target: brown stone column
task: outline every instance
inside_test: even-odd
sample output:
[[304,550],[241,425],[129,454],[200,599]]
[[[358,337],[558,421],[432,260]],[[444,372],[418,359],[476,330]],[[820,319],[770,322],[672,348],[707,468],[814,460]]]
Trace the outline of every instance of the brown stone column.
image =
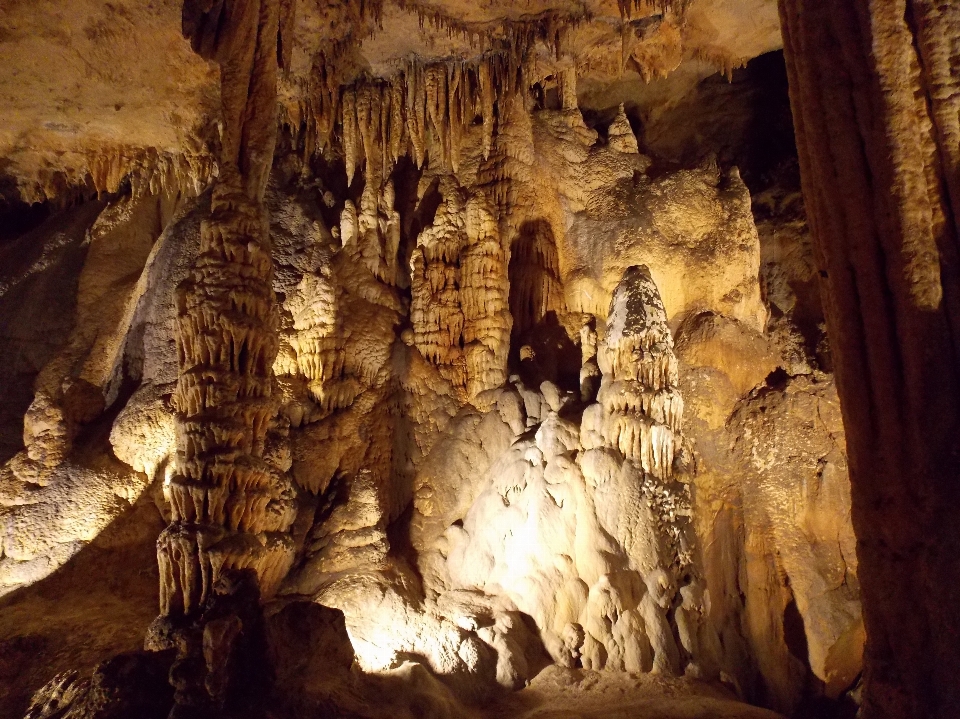
[[230,715],[239,707],[255,714],[253,703],[262,701],[268,675],[264,666],[259,598],[274,592],[291,565],[293,550],[289,529],[295,515],[290,477],[268,460],[268,435],[276,410],[273,368],[279,345],[279,317],[272,284],[273,270],[268,218],[264,198],[276,143],[278,57],[284,56],[280,35],[292,0],[184,0],[182,29],[198,53],[219,63],[222,127],[218,177],[212,189],[209,214],[201,224],[199,254],[189,276],[178,288],[177,344],[180,374],[173,400],[177,421],[177,457],[168,489],[173,519],[157,540],[160,575],[160,615],[148,633],[146,644],[151,649],[175,648],[178,654],[169,674],[175,697],[170,719],[194,719]]
[[958,260],[960,189],[960,3],[951,0],[779,0],[805,201],[820,265],[825,308],[847,435],[867,642],[863,717],[960,718],[960,270]]
[[186,0],[183,10],[183,30],[199,53],[220,63],[222,126],[219,176],[212,191],[210,214],[201,225],[200,252],[192,273],[178,290],[178,329],[179,379],[173,402],[177,415],[177,462],[169,489],[173,520],[157,542],[161,576],[161,615],[170,616],[194,615],[202,609],[215,582],[224,571],[253,569],[264,594],[274,590],[292,562],[292,542],[287,533],[294,515],[289,479],[264,459],[267,432],[277,407],[273,397],[273,365],[278,349],[278,315],[272,285],[269,227],[263,199],[272,162],[277,131],[277,82],[282,0],[224,0],[216,3]]

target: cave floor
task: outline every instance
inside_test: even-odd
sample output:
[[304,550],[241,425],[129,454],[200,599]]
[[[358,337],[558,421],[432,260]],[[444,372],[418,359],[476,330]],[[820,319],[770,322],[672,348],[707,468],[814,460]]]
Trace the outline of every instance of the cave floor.
[[492,719],[776,719],[779,714],[739,702],[725,689],[691,679],[662,677],[648,674],[567,670],[552,665],[540,673],[527,688],[510,695],[484,710],[482,716]]

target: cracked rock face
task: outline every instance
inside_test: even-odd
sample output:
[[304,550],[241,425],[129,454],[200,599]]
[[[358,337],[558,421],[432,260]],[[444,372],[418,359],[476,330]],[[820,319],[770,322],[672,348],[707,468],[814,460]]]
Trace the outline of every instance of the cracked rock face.
[[[845,444],[802,209],[789,174],[763,174],[708,155],[679,168],[645,152],[656,119],[710,73],[731,68],[779,42],[768,1],[664,3],[656,11],[634,2],[415,3],[189,2],[142,8],[113,3],[105,19],[82,3],[59,16],[66,56],[94,47],[93,70],[112,59],[105,37],[147,34],[182,80],[174,89],[154,77],[156,57],[131,61],[125,77],[95,72],[70,132],[37,126],[16,142],[0,132],[6,196],[48,201],[32,211],[13,200],[3,206],[13,228],[0,247],[0,356],[10,360],[0,382],[13,399],[0,424],[0,654],[0,677],[22,685],[0,709],[29,717],[91,716],[148,703],[157,716],[230,715],[245,706],[294,718],[335,711],[358,716],[526,716],[528,711],[605,710],[591,686],[618,687],[629,706],[680,716],[692,706],[722,716],[774,716],[747,701],[789,714],[813,701],[847,701],[860,671],[863,637]],[[129,94],[139,116],[121,144],[104,139],[129,113],[102,118],[110,89],[138,78],[154,83],[155,95]],[[91,644],[69,629],[89,612],[148,597],[140,612],[116,613],[124,627]],[[15,2],[0,50],[20,57],[40,21]],[[17,623],[43,603],[47,585],[82,609],[42,625]],[[52,111],[38,97],[23,97],[10,128]],[[56,654],[53,627],[69,649]]]

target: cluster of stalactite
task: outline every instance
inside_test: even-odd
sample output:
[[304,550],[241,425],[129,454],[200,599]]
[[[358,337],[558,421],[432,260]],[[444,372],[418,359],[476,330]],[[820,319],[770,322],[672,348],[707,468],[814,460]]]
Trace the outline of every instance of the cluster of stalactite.
[[425,164],[431,133],[441,154],[432,161],[456,172],[460,166],[462,137],[477,118],[482,119],[485,157],[490,153],[498,117],[502,116],[502,104],[522,89],[523,54],[519,50],[515,53],[499,52],[489,53],[477,59],[424,64],[418,60],[411,60],[403,71],[388,80],[361,80],[340,88],[334,69],[325,66],[317,79],[317,90],[305,112],[306,145],[320,151],[331,144],[338,126],[348,181],[352,182],[361,162],[365,162],[367,179],[387,177],[399,157],[410,155],[420,168]]
[[442,375],[456,386],[466,388],[468,397],[475,397],[482,391],[500,386],[507,377],[507,356],[512,322],[508,306],[509,287],[506,275],[506,253],[502,245],[496,208],[487,194],[482,193],[465,200],[463,192],[452,179],[444,179],[440,186],[444,198],[432,224],[419,235],[411,260],[412,303],[410,313],[415,345],[423,357],[439,368]]
[[[468,40],[475,47],[494,48],[471,60],[456,59],[425,63],[415,58],[389,79],[360,78],[345,86],[340,82],[335,49],[323,56],[315,68],[313,85],[298,118],[287,118],[308,154],[324,150],[339,140],[349,185],[363,169],[364,186],[358,203],[348,199],[339,219],[342,248],[359,254],[379,281],[396,286],[401,271],[396,262],[401,230],[390,177],[400,157],[410,156],[419,168],[456,175],[462,167],[465,138],[475,124],[480,126],[482,152],[475,182],[464,193],[455,180],[445,180],[444,200],[432,225],[422,232],[410,260],[411,302],[410,313],[415,345],[445,378],[472,397],[505,381],[512,321],[509,309],[508,250],[519,232],[513,178],[527,175],[534,156],[528,141],[510,142],[511,122],[519,116],[529,122],[525,108],[529,83],[524,72],[530,49],[542,42],[559,56],[563,33],[583,18],[560,18],[554,14],[479,30],[418,9],[421,21]],[[537,317],[562,306],[555,246],[543,250],[552,255],[539,264],[547,268],[534,302],[547,304]],[[576,107],[576,69],[570,64],[559,75],[564,107]]]
[[[378,147],[395,161],[398,156],[409,153],[422,167],[428,145],[425,134],[437,133],[445,167],[456,169],[459,159],[459,141],[465,127],[481,117],[485,128],[485,151],[489,153],[494,125],[511,93],[527,93],[526,64],[535,46],[542,46],[557,59],[556,71],[563,108],[575,107],[576,63],[564,52],[568,34],[593,18],[589,13],[563,14],[551,11],[518,19],[506,19],[496,23],[469,23],[419,3],[400,0],[400,9],[418,14],[420,25],[467,44],[477,54],[472,58],[453,57],[441,61],[412,58],[390,78],[355,78],[353,65],[345,60],[362,35],[382,26],[382,2],[363,2],[343,8],[352,17],[351,32],[318,53],[297,105],[286,109],[285,126],[301,141],[307,157],[339,142],[346,158],[348,177],[352,179],[359,155],[374,156]],[[618,0],[625,51],[629,56],[627,36],[635,33],[633,14],[638,13],[659,23],[665,17],[682,18],[690,0]],[[364,125],[374,124],[367,134],[378,138],[377,148],[364,149],[360,140]],[[652,71],[641,64],[637,67],[649,81]],[[721,68],[738,66],[732,60],[723,59]]]
[[565,33],[589,19],[588,14],[561,14],[550,11],[521,19],[505,20],[495,26],[487,25],[477,26],[409,0],[399,0],[398,5],[403,9],[417,12],[421,28],[430,27],[435,30],[447,33],[448,37],[455,38],[468,42],[473,48],[489,47],[495,44],[505,48],[529,48],[535,42],[542,42],[557,55],[560,51]]
[[315,272],[305,274],[298,289],[302,302],[293,313],[293,331],[290,340],[296,359],[295,367],[289,368],[291,374],[299,374],[307,379],[310,397],[319,409],[319,416],[309,418],[315,420],[348,406],[353,402],[360,390],[356,379],[346,374],[344,370],[345,355],[343,325],[343,317],[340,306],[340,291],[327,265]]
[[389,180],[382,186],[368,178],[361,196],[358,208],[352,200],[347,200],[341,214],[339,230],[343,250],[351,254],[357,254],[362,262],[379,281],[391,286],[396,286],[400,280],[398,253],[401,235],[400,216],[395,207],[395,192],[393,182]]
[[18,191],[25,202],[34,203],[68,198],[78,187],[92,190],[100,195],[118,193],[125,182],[129,182],[131,194],[136,198],[146,194],[156,195],[174,189],[186,194],[198,195],[217,173],[215,157],[204,153],[192,154],[161,152],[153,148],[118,148],[84,153],[69,153],[69,169],[49,168],[41,170],[33,182],[21,184]]
[[[295,136],[301,137],[306,155],[322,151],[340,140],[348,178],[351,183],[361,160],[367,162],[367,171],[383,178],[399,157],[409,155],[422,167],[431,144],[440,151],[433,164],[457,171],[460,165],[461,141],[470,125],[482,121],[484,157],[490,156],[498,123],[502,121],[504,110],[515,94],[526,95],[529,84],[524,72],[531,49],[540,42],[560,58],[564,34],[585,20],[585,16],[559,16],[552,12],[528,20],[506,21],[495,26],[474,27],[420,7],[411,6],[420,16],[420,21],[467,41],[478,53],[477,57],[425,61],[413,57],[392,78],[342,78],[339,64],[346,47],[335,47],[318,55],[303,102],[284,120]],[[574,70],[563,77],[568,97],[576,97],[570,87],[577,79]]]
[[633,16],[633,12],[652,11],[660,13],[673,12],[677,14],[681,14],[689,4],[691,0],[618,0],[618,7],[622,18],[628,19]]
[[460,302],[459,257],[465,240],[464,203],[460,190],[452,179],[445,178],[441,185],[443,201],[437,211],[433,224],[420,233],[411,260],[411,283],[412,295],[410,313],[415,345],[423,357],[440,369],[441,374],[456,386],[466,385],[466,367],[461,345],[464,317]]

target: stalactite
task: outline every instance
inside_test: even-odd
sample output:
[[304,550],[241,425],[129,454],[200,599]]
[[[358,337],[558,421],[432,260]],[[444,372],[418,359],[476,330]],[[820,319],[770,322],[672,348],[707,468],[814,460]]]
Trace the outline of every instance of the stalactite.
[[448,79],[445,64],[436,63],[427,67],[425,72],[427,106],[428,116],[435,136],[443,154],[442,160],[446,161],[449,157],[450,149],[448,111],[449,107],[448,96]]
[[[356,121],[364,162],[366,185],[375,185],[377,191],[386,173],[383,155],[384,149],[383,134],[382,89],[379,84],[363,83],[344,93],[356,98]],[[344,122],[349,124],[349,118],[345,117]]]
[[449,165],[454,173],[459,172],[461,136],[463,131],[462,102],[462,94],[465,90],[462,86],[463,76],[463,63],[452,62],[447,66],[447,98],[446,121],[448,128],[448,144]]
[[391,173],[394,161],[391,157],[391,105],[392,93],[390,84],[378,86],[380,114],[379,121],[379,175],[382,179],[384,183]]
[[426,112],[423,71],[420,65],[412,62],[408,67],[406,75],[406,99],[407,123],[410,139],[414,152],[414,158],[418,168],[422,168],[424,163],[426,151]]
[[485,160],[489,158],[493,143],[495,116],[494,117],[495,91],[491,75],[490,63],[480,63],[479,70],[480,102],[483,125],[483,156]]
[[358,216],[359,244],[359,254],[362,262],[378,279],[382,277],[383,251],[380,235],[379,210],[379,203],[380,187],[374,176],[367,178],[360,200],[360,204]]
[[698,48],[696,52],[697,59],[707,64],[711,65],[726,78],[728,82],[732,82],[733,76],[733,71],[739,68],[745,67],[747,63],[747,58],[730,55],[729,53],[720,52],[706,48]]
[[357,107],[357,97],[355,89],[347,88],[342,91],[341,102],[341,116],[342,138],[345,165],[348,184],[352,184],[357,167],[358,155],[358,144]]
[[307,158],[315,152],[322,152],[330,146],[334,131],[341,119],[340,76],[340,63],[352,38],[346,38],[336,43],[330,48],[319,52],[314,62],[312,71],[304,91],[305,98],[305,106],[299,110],[297,121],[289,124],[289,129],[294,137],[299,136],[301,122],[304,126],[304,151]]
[[405,152],[406,126],[404,112],[406,100],[406,77],[402,76],[390,84],[389,154],[391,160],[395,164]]

